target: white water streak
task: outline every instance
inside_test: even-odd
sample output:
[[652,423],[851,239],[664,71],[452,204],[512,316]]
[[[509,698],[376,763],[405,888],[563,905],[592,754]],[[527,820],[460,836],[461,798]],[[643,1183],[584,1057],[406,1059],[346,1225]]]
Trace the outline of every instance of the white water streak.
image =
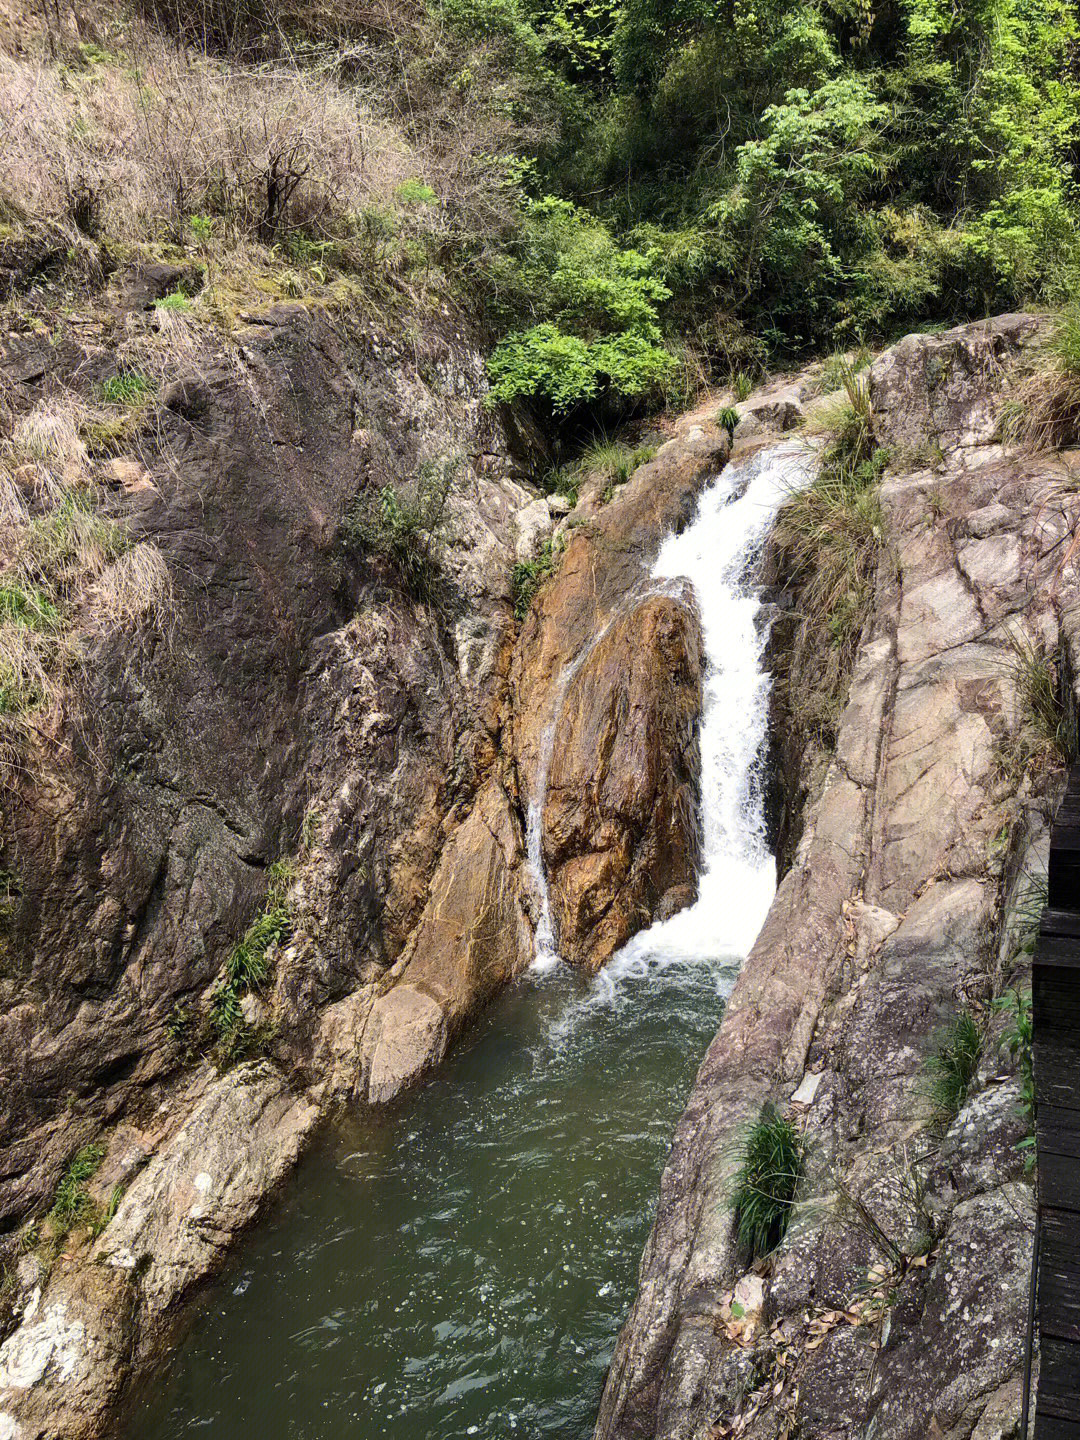
[[[620,977],[677,962],[704,962],[719,968],[725,988],[759,932],[775,890],[775,862],[767,847],[763,787],[770,679],[762,666],[769,633],[753,568],[782,501],[810,481],[818,465],[815,450],[799,441],[784,441],[724,469],[702,494],[692,524],[664,542],[652,571],[653,594],[678,580],[691,581],[701,620],[706,661],[701,732],[702,870],[696,904],[636,935],[596,978],[590,1003],[617,1003]],[[542,851],[542,818],[556,729],[570,684],[611,625],[612,619],[559,676],[551,721],[544,731],[527,827],[528,858],[541,898],[534,969],[548,969],[559,962]],[[625,603],[641,603],[642,594]]]
[[761,926],[775,892],[775,861],[767,846],[763,783],[770,679],[762,666],[769,633],[753,569],[782,501],[808,482],[817,468],[816,452],[801,442],[787,441],[761,451],[723,471],[701,496],[694,520],[686,530],[665,540],[653,569],[653,579],[687,578],[693,586],[701,621],[706,661],[701,732],[702,867],[697,903],[635,936],[609,964],[606,979],[613,985],[621,974],[671,962],[702,961],[732,969],[746,956]]

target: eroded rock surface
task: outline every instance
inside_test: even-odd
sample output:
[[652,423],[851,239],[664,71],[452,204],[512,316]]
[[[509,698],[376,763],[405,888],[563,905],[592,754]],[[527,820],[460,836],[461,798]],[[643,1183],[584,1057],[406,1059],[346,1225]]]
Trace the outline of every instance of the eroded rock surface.
[[[962,1004],[983,1007],[1000,979],[999,918],[1022,851],[1044,832],[1054,793],[1019,789],[1011,766],[1019,723],[1014,645],[1065,646],[1076,674],[1080,590],[1062,552],[1080,519],[1069,455],[1032,456],[1005,452],[996,440],[1001,404],[1040,331],[1037,322],[1019,315],[937,336],[911,336],[878,360],[871,371],[875,434],[895,455],[881,485],[890,545],[879,571],[874,615],[856,662],[833,756],[823,766],[798,848],[695,1083],[663,1177],[656,1221],[642,1263],[638,1296],[615,1353],[597,1427],[597,1440],[717,1440],[724,1435],[887,1438],[1010,1433],[1015,1423],[1034,1209],[1017,1142],[1016,1087],[988,1070],[942,1141],[931,1130],[925,1062]],[[805,1200],[766,1274],[766,1328],[750,1343],[728,1333],[729,1302],[745,1262],[733,1238],[730,1193],[738,1132],[768,1098],[786,1103],[806,1078],[795,1110],[809,1140]]]

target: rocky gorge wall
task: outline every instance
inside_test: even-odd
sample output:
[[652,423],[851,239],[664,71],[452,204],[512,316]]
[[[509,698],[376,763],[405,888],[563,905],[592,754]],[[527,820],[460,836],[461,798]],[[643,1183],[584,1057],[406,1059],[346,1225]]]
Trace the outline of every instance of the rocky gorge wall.
[[[287,301],[253,307],[228,334],[191,327],[161,346],[159,299],[179,282],[173,266],[116,271],[72,325],[15,327],[3,336],[4,415],[10,447],[61,405],[86,416],[110,378],[158,346],[159,394],[115,455],[85,458],[111,521],[160,554],[169,576],[168,612],[116,626],[81,611],[81,660],[4,780],[0,857],[11,897],[2,918],[0,1217],[6,1227],[8,1334],[0,1349],[0,1434],[20,1439],[101,1435],[114,1424],[132,1385],[158,1362],[192,1295],[291,1168],[318,1124],[340,1102],[385,1102],[436,1064],[467,1019],[531,960],[539,897],[523,844],[544,727],[559,722],[544,821],[552,894],[568,955],[595,967],[631,932],[693,893],[697,839],[696,725],[700,702],[700,642],[691,604],[640,593],[661,537],[690,514],[697,489],[723,462],[729,439],[706,414],[685,416],[651,462],[610,498],[594,485],[568,515],[520,479],[500,417],[486,406],[482,361],[464,325],[435,325],[404,343],[343,313]],[[386,558],[347,543],[349,512],[386,485],[405,488],[434,467],[452,468],[436,603],[414,599]],[[235,1053],[206,1045],[217,994],[246,930],[284,903],[290,920],[266,951],[267,976],[239,994]],[[553,540],[563,559],[519,631],[513,611],[512,569]],[[97,1170],[78,1193],[85,1217],[54,1241],[57,1187],[88,1146]],[[45,466],[31,456],[11,478],[31,503]],[[573,685],[560,685],[568,664],[612,620]]]
[[[880,357],[868,372],[874,440],[891,454],[880,488],[888,544],[878,567],[873,612],[859,649],[832,754],[803,756],[809,799],[797,848],[763,929],[738,979],[721,1028],[702,1064],[663,1177],[655,1224],[641,1264],[639,1295],[618,1343],[599,1417],[596,1440],[718,1440],[722,1436],[982,1440],[1018,1434],[1022,1356],[1034,1220],[1032,1180],[1025,1172],[1019,1083],[989,1003],[1005,984],[1024,983],[1024,960],[1005,920],[1028,877],[1044,874],[1047,827],[1059,781],[1015,766],[1023,724],[1017,654],[1063,652],[1076,675],[1080,598],[1070,547],[1079,515],[1074,450],[1040,455],[1001,445],[1001,420],[1046,331],[1032,316],[1009,316],[935,336],[911,336]],[[767,1100],[793,1115],[806,1140],[805,1172],[794,1221],[774,1257],[749,1269],[734,1236],[731,1200],[741,1136]],[[991,1033],[975,1085],[943,1135],[933,1128],[926,1066],[961,1007],[985,1018]]]

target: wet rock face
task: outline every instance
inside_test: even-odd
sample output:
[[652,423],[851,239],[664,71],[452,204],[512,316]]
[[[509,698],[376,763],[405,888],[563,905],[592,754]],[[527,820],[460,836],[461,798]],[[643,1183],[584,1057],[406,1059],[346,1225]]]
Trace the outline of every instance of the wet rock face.
[[36,1287],[27,1301],[19,1328],[0,1346],[0,1432],[20,1440],[75,1439],[101,1434],[134,1367],[157,1353],[178,1317],[176,1304],[224,1255],[233,1238],[250,1224],[272,1189],[289,1172],[319,1116],[316,1106],[291,1092],[280,1073],[266,1062],[242,1066],[225,1076],[200,1075],[192,1084],[194,1108],[129,1188],[87,1265],[61,1259],[43,1288]]
[[[288,853],[302,858],[296,942],[276,967],[274,1018],[293,1060],[305,1060],[320,1009],[376,979],[395,961],[420,918],[448,828],[465,816],[482,774],[490,767],[513,630],[509,578],[514,558],[514,517],[533,497],[513,481],[498,424],[483,406],[483,362],[464,336],[428,334],[420,361],[379,337],[293,304],[271,307],[165,387],[155,431],[141,442],[144,483],[125,488],[127,524],[159,546],[173,581],[174,605],[164,630],[88,637],[93,651],[60,733],[46,736],[4,797],[0,863],[19,879],[19,902],[2,922],[0,1217],[11,1220],[51,1191],[69,1157],[128,1107],[169,1081],[179,1057],[164,1027],[177,1002],[195,1008],[263,900],[268,865]],[[364,488],[409,481],[426,462],[453,464],[455,477],[444,566],[450,621],[444,625],[413,603],[385,570],[345,551],[340,538],[343,515]],[[3,344],[18,412],[110,364],[106,347],[74,355],[60,346],[41,368],[25,365],[25,346]],[[115,299],[127,326],[149,325],[142,299],[120,278]]]
[[700,850],[698,731],[701,703],[701,635],[692,594],[650,594],[649,573],[664,536],[689,522],[700,490],[725,464],[731,443],[710,417],[713,404],[680,420],[675,436],[606,504],[585,500],[557,575],[537,597],[518,644],[512,675],[513,741],[521,811],[543,794],[543,850],[560,953],[571,962],[596,969],[637,930],[693,901]]
[[596,968],[675,892],[675,909],[694,897],[699,856],[699,721],[702,683],[700,627],[686,601],[651,596],[619,615],[573,679],[555,729],[553,755],[544,810],[544,850],[562,954],[570,962]]
[[[1038,872],[1055,782],[1020,781],[1013,763],[1020,724],[1013,635],[1050,653],[1061,643],[1076,674],[1080,584],[1060,556],[1080,521],[1067,455],[1010,455],[996,441],[999,410],[1039,333],[1037,321],[1018,315],[936,336],[911,336],[876,361],[871,371],[875,434],[895,455],[880,489],[890,543],[877,578],[876,607],[855,664],[833,754],[816,762],[800,841],[677,1128],[633,1310],[618,1343],[600,1412],[596,1440],[698,1440],[797,1433],[809,1440],[993,1436],[1015,1432],[1033,1221],[1032,1190],[1023,1170],[1016,1081],[1002,1078],[991,1059],[944,1136],[932,1124],[926,1065],[961,1006],[988,1018],[987,1001],[1004,980],[1000,923],[1019,864]],[[723,1319],[743,1266],[733,1235],[729,1185],[740,1131],[766,1099],[790,1105],[808,1140],[804,1199],[766,1275],[767,1336],[745,1347],[728,1337]]]

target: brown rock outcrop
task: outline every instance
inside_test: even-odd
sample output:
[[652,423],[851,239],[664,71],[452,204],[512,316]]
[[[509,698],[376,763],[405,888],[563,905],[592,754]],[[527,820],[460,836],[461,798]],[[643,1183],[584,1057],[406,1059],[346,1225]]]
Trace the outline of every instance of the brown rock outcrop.
[[540,592],[524,627],[512,670],[513,740],[522,810],[544,792],[543,845],[560,951],[570,961],[595,968],[662,911],[692,901],[699,852],[697,731],[701,700],[701,639],[691,594],[649,594],[648,574],[665,534],[690,520],[700,489],[726,463],[730,441],[702,408],[681,420],[676,433],[605,505],[587,501],[555,578]]
[[696,616],[686,600],[651,595],[618,614],[571,681],[554,732],[553,754],[544,809],[544,855],[563,958],[595,969],[659,910],[669,892],[680,886],[682,903],[694,894],[700,846],[698,812],[699,761],[698,724],[701,701],[701,638]]

